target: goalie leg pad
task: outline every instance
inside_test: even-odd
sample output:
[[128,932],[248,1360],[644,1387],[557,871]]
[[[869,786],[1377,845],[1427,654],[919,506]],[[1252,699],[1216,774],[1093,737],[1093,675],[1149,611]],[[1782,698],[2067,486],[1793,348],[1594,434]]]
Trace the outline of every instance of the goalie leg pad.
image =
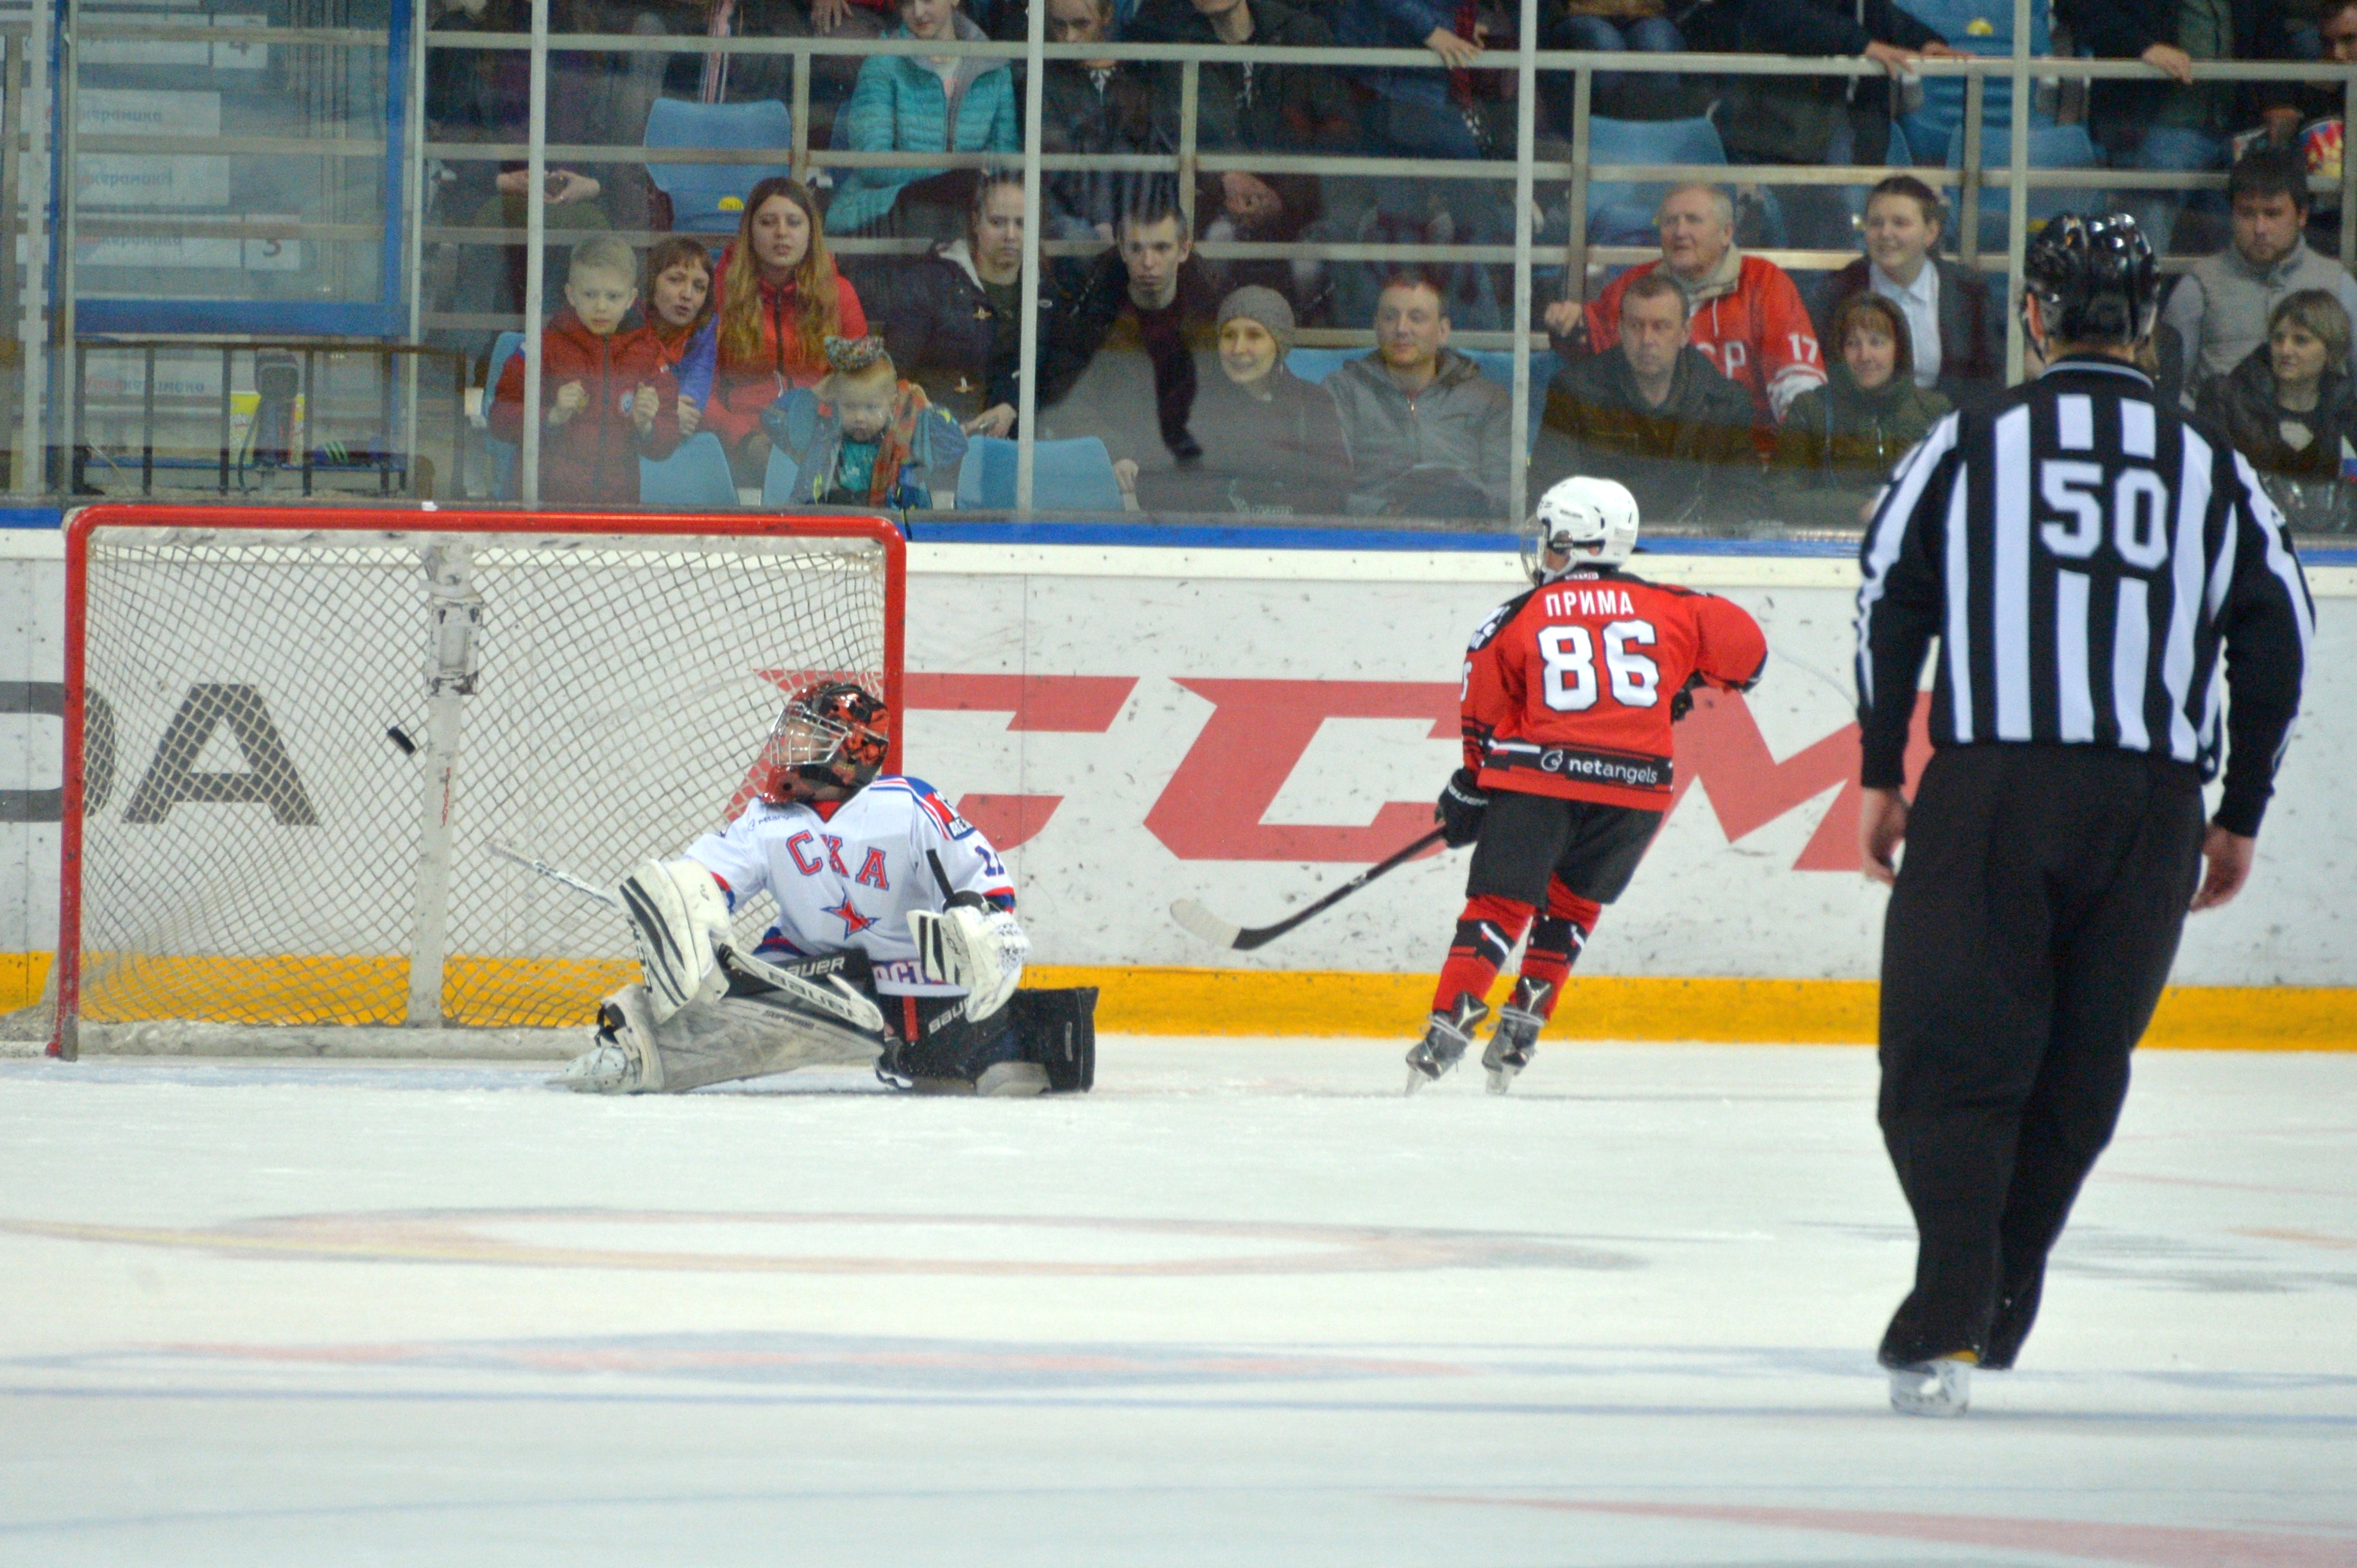
[[1094,1069],[1093,1011],[1099,993],[1095,987],[1017,990],[1010,1000],[1009,1010],[1023,1043],[1025,1058],[1041,1064],[1048,1072],[1049,1092],[1084,1092],[1092,1088]]
[[925,999],[918,1004],[917,1038],[894,1043],[882,1065],[885,1072],[935,1092],[956,1092],[972,1084],[987,1092],[991,1076],[1008,1079],[1017,1068],[1045,1074],[1044,1088],[1050,1092],[1082,1092],[1092,1087],[1094,1064],[1092,1015],[1097,994],[1094,987],[1057,990],[1017,990],[1003,1010],[977,1023],[964,1017],[956,999]]
[[716,1001],[694,1003],[654,1026],[658,1086],[665,1092],[682,1092],[710,1084],[770,1075],[817,1065],[868,1065],[875,1061],[883,1044],[880,1037],[850,1027],[833,1016],[809,1010],[782,994],[729,995]]
[[693,860],[642,863],[617,886],[656,1020],[659,1024],[693,1002],[715,1002],[728,985],[716,950],[730,938],[727,901],[709,872]]

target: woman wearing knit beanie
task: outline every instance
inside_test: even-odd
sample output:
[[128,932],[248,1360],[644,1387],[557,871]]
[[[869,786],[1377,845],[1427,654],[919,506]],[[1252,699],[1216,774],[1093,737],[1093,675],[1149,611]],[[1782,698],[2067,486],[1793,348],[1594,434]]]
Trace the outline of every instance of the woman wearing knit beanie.
[[1217,314],[1221,379],[1205,381],[1196,401],[1189,427],[1203,448],[1202,461],[1181,469],[1139,475],[1140,503],[1152,511],[1243,513],[1277,516],[1338,513],[1349,486],[1349,460],[1333,403],[1322,388],[1305,383],[1285,368],[1297,328],[1285,296],[1265,286],[1237,288],[1223,300]]

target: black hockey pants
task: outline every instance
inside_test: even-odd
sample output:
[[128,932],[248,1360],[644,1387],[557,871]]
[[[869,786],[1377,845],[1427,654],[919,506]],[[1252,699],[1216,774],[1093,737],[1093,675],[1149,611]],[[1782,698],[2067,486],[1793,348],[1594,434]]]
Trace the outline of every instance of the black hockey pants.
[[1929,763],[1912,810],[1904,858],[1887,917],[1881,969],[1879,1123],[1920,1235],[1915,1285],[1885,1333],[1880,1359],[1894,1366],[1969,1348],[1991,1367],[2010,1366],[2036,1311],[2047,1258],[2083,1179],[2110,1138],[2127,1090],[2130,1053],[2149,1022],[2169,972],[2197,875],[2204,816],[2198,778],[2191,767],[2108,748],[2004,744],[1941,749]]

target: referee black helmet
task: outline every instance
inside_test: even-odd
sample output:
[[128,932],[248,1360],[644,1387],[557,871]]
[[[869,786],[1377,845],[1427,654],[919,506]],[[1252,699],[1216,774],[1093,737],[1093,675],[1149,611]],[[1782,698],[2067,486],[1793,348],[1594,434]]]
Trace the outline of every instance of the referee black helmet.
[[2052,218],[2031,244],[2025,258],[2025,292],[2038,299],[2049,338],[2072,343],[2131,344],[2141,341],[2151,332],[2158,307],[2158,267],[2151,247],[2133,217],[2119,213],[2087,218],[2067,212]]

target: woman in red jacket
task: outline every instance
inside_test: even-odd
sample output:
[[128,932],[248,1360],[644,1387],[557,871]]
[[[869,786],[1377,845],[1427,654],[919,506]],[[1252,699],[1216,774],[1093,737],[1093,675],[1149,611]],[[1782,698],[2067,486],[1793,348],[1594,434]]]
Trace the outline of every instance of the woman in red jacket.
[[[743,483],[759,484],[768,461],[770,445],[759,424],[759,413],[791,389],[813,386],[829,371],[823,348],[826,337],[864,337],[868,326],[855,289],[838,274],[825,245],[821,217],[807,188],[788,177],[770,177],[757,184],[747,199],[737,239],[723,256],[713,281],[719,303],[716,317],[716,365],[702,424],[720,436]],[[683,368],[682,380],[694,382],[693,372]]]

